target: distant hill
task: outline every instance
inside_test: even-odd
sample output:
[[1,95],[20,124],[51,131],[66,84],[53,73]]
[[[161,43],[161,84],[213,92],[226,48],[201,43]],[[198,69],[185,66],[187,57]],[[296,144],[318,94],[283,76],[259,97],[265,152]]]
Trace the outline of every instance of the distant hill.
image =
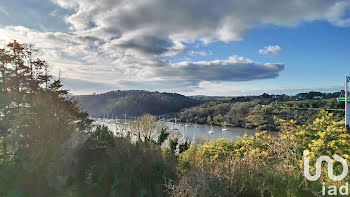
[[75,98],[83,109],[88,111],[90,115],[95,116],[101,116],[101,117],[105,114],[113,115],[118,115],[118,117],[123,118],[125,113],[129,117],[139,116],[145,113],[156,115],[178,112],[182,109],[192,107],[201,103],[198,100],[174,93],[167,93],[151,92],[139,90],[131,90],[123,91],[117,90],[119,91],[113,91],[101,94],[75,96]]

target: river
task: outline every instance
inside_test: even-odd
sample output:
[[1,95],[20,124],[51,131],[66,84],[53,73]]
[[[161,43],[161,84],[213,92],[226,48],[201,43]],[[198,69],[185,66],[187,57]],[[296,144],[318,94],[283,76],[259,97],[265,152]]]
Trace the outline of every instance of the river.
[[[222,131],[222,127],[220,126],[212,126],[213,133],[209,135],[209,130],[211,130],[211,126],[206,124],[190,124],[189,126],[185,126],[185,124],[181,123],[180,125],[178,124],[175,126],[186,138],[195,139],[201,136],[205,137],[209,140],[221,138],[232,139],[232,138],[236,138],[245,134],[249,136],[255,135],[256,131],[257,130],[241,128],[233,127],[227,127],[227,131]],[[165,126],[166,124],[171,131],[173,127],[174,127],[173,122],[165,122]]]
[[[211,130],[211,126],[206,124],[192,124],[187,126],[183,123],[178,124],[177,123],[175,127],[173,122],[159,121],[168,127],[168,131],[174,132],[173,127],[177,128],[176,132],[181,133],[183,139],[188,139],[195,143],[198,138],[209,140],[223,138],[229,139],[236,138],[245,134],[249,136],[254,135],[257,131],[253,129],[249,129],[233,127],[227,127],[227,131],[222,131],[222,126],[212,126],[213,133],[209,135],[209,130]],[[122,123],[116,123],[116,121],[112,119],[95,119],[97,124],[103,124],[107,126],[111,131],[116,132],[117,129],[122,127],[120,126],[121,124],[123,128],[127,127],[131,127],[129,125],[133,124],[134,120],[126,120],[128,124],[123,126],[124,120],[119,121]]]

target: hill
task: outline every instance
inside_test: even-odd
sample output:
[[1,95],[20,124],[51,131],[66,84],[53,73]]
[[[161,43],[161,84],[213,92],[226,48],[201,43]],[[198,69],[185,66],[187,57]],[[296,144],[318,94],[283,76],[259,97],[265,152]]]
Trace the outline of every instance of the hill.
[[[231,102],[210,102],[182,111],[179,115],[179,121],[185,122],[183,121],[195,122],[203,124],[215,124],[219,125],[226,124],[230,126],[236,127],[255,128],[259,130],[279,131],[278,124],[275,124],[275,118],[287,120],[295,120],[297,123],[302,125],[311,124],[323,110],[329,112],[333,113],[334,117],[337,121],[343,119],[344,113],[344,103],[338,102],[335,98],[325,99],[303,100],[293,100],[280,102],[276,101],[275,96],[271,99],[270,97],[254,97],[246,97],[232,100]],[[249,101],[254,98],[255,100]],[[288,100],[288,98],[283,99]]]
[[97,117],[101,117],[107,114],[111,117],[111,115],[118,115],[118,117],[124,117],[124,113],[130,118],[141,115],[145,113],[149,113],[153,115],[157,115],[178,112],[182,109],[192,107],[201,103],[198,100],[174,93],[169,93],[151,92],[140,90],[129,90],[123,91],[117,90],[119,91],[113,91],[101,94],[75,96],[75,98],[83,109],[88,111],[90,115]]

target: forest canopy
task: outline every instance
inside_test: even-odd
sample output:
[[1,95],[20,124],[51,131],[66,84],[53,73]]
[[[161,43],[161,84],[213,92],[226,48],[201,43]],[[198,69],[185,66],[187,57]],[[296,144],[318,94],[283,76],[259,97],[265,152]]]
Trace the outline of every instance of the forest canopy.
[[125,115],[130,118],[134,118],[135,116],[139,116],[145,113],[149,113],[155,115],[167,114],[177,112],[183,109],[195,106],[201,103],[197,100],[179,94],[173,93],[168,93],[152,92],[140,90],[132,90],[122,91],[113,91],[101,94],[87,95],[76,96],[75,98],[79,101],[79,105],[85,110],[89,111],[90,115],[97,117],[111,116],[113,115],[123,119]]

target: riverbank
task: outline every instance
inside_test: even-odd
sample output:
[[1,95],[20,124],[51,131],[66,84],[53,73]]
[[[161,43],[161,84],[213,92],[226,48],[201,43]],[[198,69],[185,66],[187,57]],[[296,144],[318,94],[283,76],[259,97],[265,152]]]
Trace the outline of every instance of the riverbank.
[[244,102],[217,103],[217,102],[208,103],[180,112],[178,120],[184,122],[195,122],[203,124],[223,125],[251,129],[255,129],[261,131],[267,130],[268,131],[280,131],[280,125],[275,123],[277,119],[294,120],[299,124],[309,124],[316,118],[320,111],[327,111],[333,113],[336,119],[339,120],[343,117],[344,110],[343,103],[336,102],[338,100],[331,98],[333,99],[313,100],[290,101],[282,102],[265,103],[261,100],[256,100]]

